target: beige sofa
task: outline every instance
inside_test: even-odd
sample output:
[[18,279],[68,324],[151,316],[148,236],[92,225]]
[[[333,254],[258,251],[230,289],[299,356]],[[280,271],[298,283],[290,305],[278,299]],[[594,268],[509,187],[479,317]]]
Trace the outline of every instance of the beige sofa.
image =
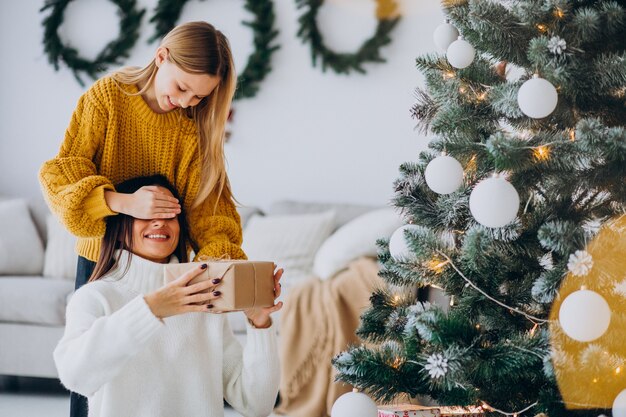
[[[20,216],[20,222],[5,218],[5,230],[2,225],[3,210],[9,208],[15,218],[18,205],[7,204],[14,200],[0,197],[0,245],[12,242],[7,230],[18,228],[18,241],[29,227],[40,241],[42,255],[32,257],[22,271],[13,269],[11,273],[2,273],[2,261],[0,257],[0,375],[7,375],[56,378],[57,374],[51,354],[64,331],[65,305],[73,292],[73,272],[67,265],[75,260],[71,238],[50,214],[43,201],[23,203],[27,216]],[[244,224],[244,249],[251,259],[274,260],[286,269],[282,285],[286,295],[294,285],[315,275],[311,263],[315,262],[320,275],[331,275],[349,260],[364,255],[362,247],[366,240],[370,256],[375,244],[375,231],[363,224],[351,228],[369,229],[370,237],[359,237],[352,229],[340,234],[341,228],[365,213],[372,211],[375,207],[349,204],[328,204],[282,201],[272,205],[262,214],[257,208],[244,208],[240,210]],[[242,313],[230,313],[229,319],[234,332],[241,341],[245,342],[245,321]],[[341,248],[350,246],[355,254],[343,253]],[[387,220],[386,229],[391,231],[396,225]],[[344,243],[346,238],[359,240],[352,245]],[[324,259],[314,258],[319,251],[324,253]],[[21,256],[22,252],[13,247],[15,256]],[[31,226],[23,224],[30,218],[32,222]]]

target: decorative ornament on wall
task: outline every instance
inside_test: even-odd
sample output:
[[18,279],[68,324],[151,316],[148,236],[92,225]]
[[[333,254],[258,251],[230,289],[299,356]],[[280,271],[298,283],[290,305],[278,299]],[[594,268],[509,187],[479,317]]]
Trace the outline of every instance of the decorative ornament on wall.
[[81,86],[85,85],[79,73],[85,73],[93,79],[97,79],[99,74],[107,70],[110,65],[121,65],[120,59],[128,57],[129,52],[138,39],[141,20],[146,9],[137,10],[136,0],[111,0],[111,2],[119,7],[120,24],[119,29],[119,37],[108,43],[98,54],[94,60],[89,60],[80,56],[78,51],[70,46],[64,45],[59,36],[58,30],[63,22],[65,10],[71,0],[46,0],[45,5],[40,9],[41,13],[51,8],[51,14],[43,20],[44,34],[43,41],[44,49],[49,61],[58,72],[60,61],[64,62],[73,72],[76,79]]
[[[246,0],[244,8],[255,16],[254,22],[243,21],[243,25],[250,27],[253,32],[253,41],[255,49],[248,58],[245,68],[238,76],[237,88],[234,99],[250,98],[255,96],[259,89],[260,83],[271,70],[271,56],[280,46],[271,44],[278,34],[278,30],[274,29],[275,17],[272,0]],[[149,39],[150,43],[162,38],[176,25],[185,4],[188,0],[159,0],[150,22],[154,22],[156,26],[156,33]]]
[[312,63],[315,67],[319,58],[323,72],[328,68],[339,74],[348,74],[353,71],[365,74],[363,64],[372,62],[381,63],[386,61],[380,54],[380,48],[391,42],[390,34],[400,19],[398,12],[398,6],[395,0],[377,0],[377,16],[378,22],[375,34],[364,42],[355,53],[338,53],[331,50],[324,44],[322,35],[317,24],[317,16],[319,9],[323,4],[323,0],[296,0],[298,9],[307,9],[299,18],[299,28],[297,35],[305,43],[310,43]]

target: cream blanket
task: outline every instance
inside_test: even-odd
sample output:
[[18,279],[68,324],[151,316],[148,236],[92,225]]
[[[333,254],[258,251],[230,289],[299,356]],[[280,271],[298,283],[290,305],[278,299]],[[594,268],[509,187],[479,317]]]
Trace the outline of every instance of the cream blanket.
[[361,340],[354,334],[360,322],[360,316],[369,305],[369,298],[374,289],[383,285],[382,281],[377,275],[379,269],[375,260],[368,258],[362,258],[352,262],[347,270],[341,272],[331,279],[324,281],[317,279],[312,280],[292,289],[285,302],[285,306],[281,315],[280,338],[281,377],[280,392],[281,402],[274,412],[292,417],[328,417],[336,399],[344,393],[349,391],[353,388],[347,384],[333,382],[337,371],[330,364],[332,358],[352,344],[358,344]]

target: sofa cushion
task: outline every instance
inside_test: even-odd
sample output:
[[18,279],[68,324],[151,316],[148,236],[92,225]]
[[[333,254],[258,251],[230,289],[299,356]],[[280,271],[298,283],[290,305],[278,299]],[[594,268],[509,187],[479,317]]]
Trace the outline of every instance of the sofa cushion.
[[393,208],[383,208],[366,213],[350,221],[341,227],[323,243],[317,252],[314,260],[313,273],[321,279],[328,279],[347,267],[351,261],[361,257],[377,257],[377,251],[376,240],[381,239],[388,239],[395,230],[403,225],[403,221]]
[[365,213],[381,207],[344,203],[331,203],[309,202],[282,200],[271,204],[267,211],[266,215],[285,215],[298,214],[317,213],[327,211],[335,211],[334,229],[340,227],[349,221]]
[[51,212],[46,218],[47,243],[45,253],[43,272],[43,276],[58,279],[65,279],[74,282],[76,276],[78,256],[75,251],[76,239],[59,221]]
[[65,312],[68,295],[74,292],[74,285],[71,281],[45,279],[41,277],[27,276],[2,276],[0,280],[0,321],[5,322],[30,323],[61,326],[65,324]]
[[291,215],[253,216],[249,221],[243,232],[243,241],[242,248],[250,260],[261,261],[272,261],[285,270],[282,281],[283,287],[292,285],[309,277],[312,273],[313,261],[315,254],[322,243],[330,234],[334,227],[334,212],[329,211],[320,213]]
[[42,274],[44,253],[43,245],[30,214],[26,201],[20,199],[0,200],[0,275],[38,275]]

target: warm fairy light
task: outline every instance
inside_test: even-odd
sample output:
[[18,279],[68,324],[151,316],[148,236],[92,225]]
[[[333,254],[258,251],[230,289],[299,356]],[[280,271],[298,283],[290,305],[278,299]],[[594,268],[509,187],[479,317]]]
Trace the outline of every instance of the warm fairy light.
[[397,369],[401,366],[403,361],[402,360],[400,357],[396,357],[391,365],[392,368]]
[[482,402],[482,406],[485,410],[490,411],[494,411],[494,410],[490,405],[483,401]]
[[536,26],[539,31],[542,32],[546,32],[547,30],[547,26],[543,24],[537,24]]
[[537,160],[541,161],[549,159],[550,155],[550,151],[549,147],[545,146],[541,146],[534,148],[534,152],[533,150],[534,155]]
[[593,383],[597,383],[598,382],[598,378],[594,378],[592,381]]
[[620,374],[622,370],[621,366],[618,366],[615,370],[615,374],[618,375]]
[[463,94],[467,91],[465,87],[460,87],[459,90],[460,93]]
[[445,71],[442,76],[443,76],[443,79],[450,79],[455,77],[455,73],[452,71]]
[[395,306],[397,306],[400,302],[402,299],[402,297],[400,295],[396,294],[392,297],[392,304]]
[[535,324],[531,330],[530,331],[530,335],[533,336],[534,336],[535,333],[539,326],[535,322]]
[[576,134],[574,129],[571,129],[569,132],[569,137],[572,142],[575,141],[576,137]]
[[487,94],[488,93],[484,92],[482,93],[477,95],[476,98],[478,101],[482,101],[486,98]]
[[452,295],[450,299],[450,306],[454,306],[455,301],[454,300],[454,295]]
[[481,326],[479,325],[481,324],[476,324],[475,328],[478,330],[479,330]]
[[439,274],[443,271],[444,267],[450,262],[447,260],[443,260],[435,258],[433,260],[427,261],[425,266],[429,269],[437,274]]
[[557,7],[554,12],[554,14],[557,18],[561,19],[563,18],[565,14],[562,9],[561,9]]

